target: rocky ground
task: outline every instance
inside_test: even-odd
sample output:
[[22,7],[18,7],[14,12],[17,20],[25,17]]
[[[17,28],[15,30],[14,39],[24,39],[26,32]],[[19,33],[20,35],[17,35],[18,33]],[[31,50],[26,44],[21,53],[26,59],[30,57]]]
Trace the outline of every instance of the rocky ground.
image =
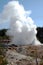
[[[43,46],[36,46],[31,45],[27,46],[20,46],[16,47],[12,46],[14,47],[9,47],[6,52],[6,58],[8,62],[8,64],[6,65],[41,65],[41,61],[43,61]],[[43,65],[43,64],[42,63],[42,65]]]

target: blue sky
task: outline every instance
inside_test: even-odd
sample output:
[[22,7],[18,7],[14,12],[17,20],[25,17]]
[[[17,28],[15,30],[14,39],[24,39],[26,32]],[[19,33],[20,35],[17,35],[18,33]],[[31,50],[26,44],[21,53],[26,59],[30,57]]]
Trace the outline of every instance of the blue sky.
[[[43,26],[43,0],[19,0],[20,3],[23,4],[25,9],[27,10],[31,10],[32,12],[31,16],[30,14],[31,17],[34,21],[37,26]],[[12,0],[0,0],[0,14],[3,10],[4,5],[10,1]],[[0,25],[0,29],[3,28],[9,28],[9,23],[7,22],[2,23]]]

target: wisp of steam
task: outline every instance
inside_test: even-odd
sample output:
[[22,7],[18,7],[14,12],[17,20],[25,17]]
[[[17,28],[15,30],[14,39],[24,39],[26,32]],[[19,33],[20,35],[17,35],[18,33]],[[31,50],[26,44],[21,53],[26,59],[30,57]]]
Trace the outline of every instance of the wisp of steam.
[[30,16],[31,12],[31,10],[27,11],[24,9],[23,5],[18,2],[20,1],[11,1],[9,2],[5,5],[2,13],[1,14],[1,21],[10,21],[10,27],[8,31],[7,30],[7,35],[9,35],[11,39],[11,40],[10,44],[21,45],[35,44],[36,45],[40,44],[40,42],[38,42],[37,38],[36,40],[36,32],[37,34],[36,28],[36,24],[35,26],[34,22]]

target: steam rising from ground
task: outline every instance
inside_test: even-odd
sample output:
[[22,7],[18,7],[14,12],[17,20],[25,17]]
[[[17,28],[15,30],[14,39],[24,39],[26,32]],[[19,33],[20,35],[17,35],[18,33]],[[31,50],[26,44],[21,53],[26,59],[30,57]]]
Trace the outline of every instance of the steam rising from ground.
[[[4,8],[4,9],[1,15],[1,20],[4,21],[9,20],[10,22],[10,29],[7,31],[7,35],[11,36],[11,44],[21,45],[34,44],[35,44],[36,32],[37,34],[36,28],[36,24],[35,26],[34,22],[30,16],[31,12],[30,10],[28,11],[25,10],[23,6],[24,5],[19,4],[19,2],[17,1],[9,1],[11,2],[7,2],[9,3],[5,5]],[[37,44],[37,43],[36,42],[36,44]],[[39,42],[39,44],[40,44],[40,43]]]

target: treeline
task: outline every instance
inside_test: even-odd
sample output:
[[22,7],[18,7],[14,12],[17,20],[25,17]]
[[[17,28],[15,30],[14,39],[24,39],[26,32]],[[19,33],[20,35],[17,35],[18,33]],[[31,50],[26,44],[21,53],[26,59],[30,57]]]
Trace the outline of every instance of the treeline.
[[0,40],[3,39],[1,40],[5,39],[9,39],[9,36],[6,35],[6,33],[8,29],[3,29],[1,30],[0,31]]
[[43,27],[37,27],[37,35],[36,35],[38,40],[42,43],[43,43]]
[[[37,35],[36,36],[38,40],[42,43],[43,43],[43,27],[37,27]],[[0,30],[0,39],[9,39],[9,36],[6,35],[6,33],[8,29],[4,29]]]

